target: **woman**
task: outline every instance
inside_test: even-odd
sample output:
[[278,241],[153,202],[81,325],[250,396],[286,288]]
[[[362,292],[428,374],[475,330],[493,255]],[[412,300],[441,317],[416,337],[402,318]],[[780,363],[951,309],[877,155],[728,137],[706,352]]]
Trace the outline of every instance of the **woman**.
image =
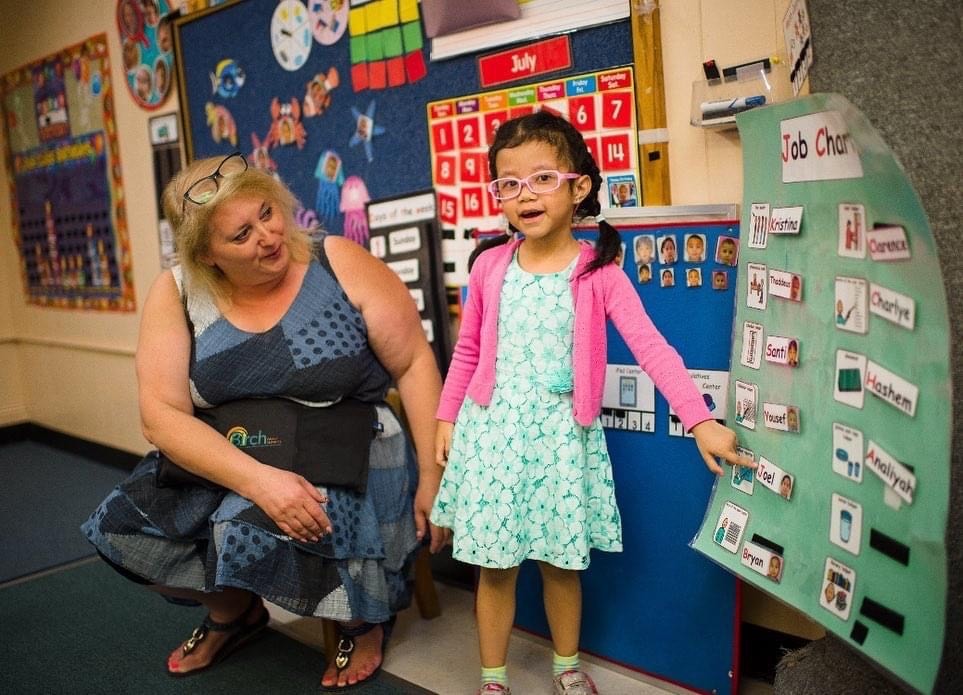
[[[408,572],[421,540],[430,533],[432,551],[442,548],[447,536],[426,521],[443,471],[433,461],[434,416],[441,380],[411,297],[395,274],[358,245],[339,237],[322,235],[317,243],[294,223],[294,195],[268,173],[250,168],[241,153],[195,162],[172,179],[163,196],[164,212],[173,225],[181,265],[159,275],[145,302],[136,361],[144,436],[174,464],[219,486],[159,487],[155,476],[159,455],[151,452],[82,527],[102,556],[122,573],[173,600],[204,604],[209,614],[200,628],[168,656],[168,672],[181,676],[206,668],[254,636],[269,621],[262,597],[296,614],[336,619],[342,628],[342,649],[323,674],[322,687],[350,686],[376,672],[395,613],[409,604]],[[299,474],[260,463],[195,416],[194,411],[243,398],[280,396],[322,406],[347,398],[376,404],[379,432],[371,442],[366,492],[314,485]],[[391,382],[397,384],[417,452],[417,468],[403,430],[383,399]]]

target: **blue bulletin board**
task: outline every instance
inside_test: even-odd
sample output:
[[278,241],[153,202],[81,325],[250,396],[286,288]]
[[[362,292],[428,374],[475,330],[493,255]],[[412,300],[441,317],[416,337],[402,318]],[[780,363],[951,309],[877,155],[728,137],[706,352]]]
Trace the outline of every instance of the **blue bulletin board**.
[[[655,391],[652,418],[638,417],[641,428],[635,428],[631,407],[619,407],[624,395],[616,365],[635,366],[631,354],[612,326],[608,327],[608,373],[602,419],[613,467],[615,489],[623,524],[623,553],[593,552],[590,566],[582,575],[583,595],[582,650],[649,674],[706,692],[731,693],[738,677],[737,639],[739,622],[736,579],[688,547],[704,515],[714,479],[699,456],[693,440],[683,436],[670,415],[667,402]],[[717,261],[716,249],[723,238],[739,240],[735,206],[633,208],[607,211],[606,216],[620,230],[625,248],[623,267],[636,286],[648,314],[665,337],[677,349],[712,403],[713,413],[724,419],[734,298],[736,258],[722,252],[726,263]],[[547,637],[537,566],[525,562],[520,575],[516,626]],[[675,263],[662,263],[658,255],[651,264],[651,281],[640,284],[637,260],[644,250],[635,240],[652,235],[656,241],[673,235],[680,253]],[[693,235],[703,239],[704,261],[688,262],[685,257],[686,240]],[[635,411],[645,415],[644,379],[636,383]],[[658,279],[664,270],[674,270],[674,286],[663,287]],[[701,284],[688,287],[684,279],[692,269],[700,270]],[[725,286],[718,278],[713,286],[713,273],[725,273]],[[591,239],[594,231],[580,234]]]
[[[366,200],[386,199],[433,187],[426,103],[479,91],[477,55],[471,54],[433,63],[428,58],[429,44],[422,31],[419,4],[413,0],[380,0],[350,3],[351,12],[364,10],[368,23],[357,21],[347,8],[333,17],[315,16],[313,7],[329,7],[331,3],[255,0],[242,0],[186,15],[175,21],[175,44],[178,84],[187,160],[239,151],[276,172],[328,230],[339,234],[345,227],[345,203],[351,212],[363,207]],[[630,22],[626,20],[571,33],[572,67],[551,76],[566,76],[633,63]],[[306,38],[297,50],[272,37],[272,27],[306,32],[322,19],[328,28]],[[298,102],[289,145],[283,120],[293,108],[292,99]],[[292,11],[299,5],[309,10],[304,24],[293,14],[279,16],[284,9]],[[310,82],[318,82],[310,106],[305,104]],[[370,67],[365,80],[358,77],[362,63]],[[357,138],[360,123],[365,123],[367,138]],[[384,75],[374,69],[383,65]]]

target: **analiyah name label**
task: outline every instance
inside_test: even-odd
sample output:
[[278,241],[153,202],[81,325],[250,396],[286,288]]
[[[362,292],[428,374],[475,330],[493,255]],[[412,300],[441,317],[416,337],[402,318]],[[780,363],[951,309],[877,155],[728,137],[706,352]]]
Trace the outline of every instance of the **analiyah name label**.
[[914,474],[873,440],[869,440],[864,461],[866,468],[874,473],[905,502],[912,504],[917,480]]

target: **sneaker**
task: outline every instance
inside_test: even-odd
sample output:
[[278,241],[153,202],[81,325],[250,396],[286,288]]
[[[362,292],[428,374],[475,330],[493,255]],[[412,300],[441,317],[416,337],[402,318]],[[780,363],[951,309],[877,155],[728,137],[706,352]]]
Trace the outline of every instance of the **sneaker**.
[[511,695],[511,690],[507,686],[496,683],[485,683],[476,694],[479,695]]
[[584,672],[580,670],[570,670],[562,673],[554,679],[554,689],[553,691],[555,695],[598,695],[598,691],[592,679]]

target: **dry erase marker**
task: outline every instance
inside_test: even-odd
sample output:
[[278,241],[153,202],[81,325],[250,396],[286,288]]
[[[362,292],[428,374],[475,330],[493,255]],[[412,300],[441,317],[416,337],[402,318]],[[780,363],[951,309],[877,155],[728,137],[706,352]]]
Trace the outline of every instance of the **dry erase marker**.
[[766,97],[763,95],[756,95],[752,96],[702,102],[701,107],[702,116],[707,118],[727,116],[762,105],[766,104]]

